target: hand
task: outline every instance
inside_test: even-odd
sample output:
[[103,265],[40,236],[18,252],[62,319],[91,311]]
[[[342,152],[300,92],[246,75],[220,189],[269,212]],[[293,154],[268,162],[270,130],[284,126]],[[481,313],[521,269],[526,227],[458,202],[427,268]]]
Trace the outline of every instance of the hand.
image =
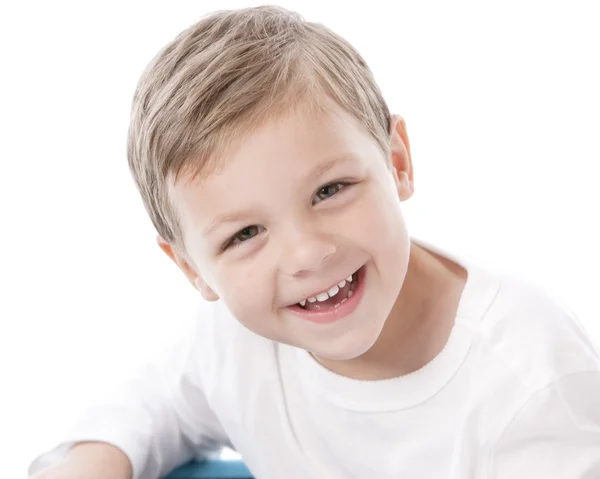
[[119,449],[109,444],[100,442],[82,442],[73,446],[63,460],[39,471],[28,479],[132,479],[132,466],[127,456]]

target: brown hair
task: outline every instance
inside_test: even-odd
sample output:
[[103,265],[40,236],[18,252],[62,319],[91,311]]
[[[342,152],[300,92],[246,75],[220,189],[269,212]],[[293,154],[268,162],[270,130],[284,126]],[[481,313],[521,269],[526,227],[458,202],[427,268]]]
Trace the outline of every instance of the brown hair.
[[223,156],[234,138],[296,108],[324,111],[329,103],[336,104],[358,120],[388,157],[390,113],[370,70],[360,55],[346,40],[322,25],[305,21],[300,15],[276,6],[263,6],[212,13],[184,31],[162,49],[150,63],[142,75],[134,95],[127,149],[129,166],[144,203],[158,234],[185,254],[185,246],[177,212],[169,197],[169,185],[185,175],[195,178],[219,157]]

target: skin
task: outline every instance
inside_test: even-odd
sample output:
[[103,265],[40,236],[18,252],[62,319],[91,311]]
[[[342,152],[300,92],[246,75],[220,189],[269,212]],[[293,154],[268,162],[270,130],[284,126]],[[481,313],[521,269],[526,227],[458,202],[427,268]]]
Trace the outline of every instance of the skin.
[[130,479],[133,473],[131,463],[126,455],[118,448],[109,444],[96,442],[82,442],[73,446],[63,461],[42,470],[31,476],[30,479],[104,479],[108,478],[115,479]]
[[[448,340],[467,273],[458,265],[411,242],[402,213],[402,204],[414,194],[413,168],[405,122],[400,116],[393,116],[390,138],[391,154],[387,159],[375,141],[352,116],[335,107],[327,113],[317,116],[300,110],[247,133],[229,149],[218,171],[190,182],[182,179],[171,185],[171,196],[180,215],[186,249],[184,253],[158,236],[157,243],[208,301],[223,300],[239,322],[258,335],[307,350],[326,368],[347,377],[370,380],[394,377],[420,369],[439,353]],[[326,289],[365,265],[364,295],[355,312],[331,324],[315,324],[297,315],[288,306]],[[229,222],[218,220],[229,215]],[[345,158],[332,164],[334,158]]]
[[[386,158],[375,142],[353,118],[338,109],[318,118],[299,112],[266,125],[244,136],[231,148],[219,172],[189,183],[183,179],[172,186],[171,193],[182,220],[186,253],[158,237],[158,245],[173,260],[207,301],[223,300],[242,324],[259,335],[311,351],[316,360],[336,373],[355,379],[374,380],[401,376],[421,368],[440,352],[448,340],[467,274],[462,267],[411,242],[400,208],[414,193],[412,158],[405,124],[401,117],[393,116],[390,158]],[[123,452],[110,444],[88,442],[75,445],[63,462],[40,471],[32,479],[86,478],[105,477],[129,479],[132,474],[131,464]],[[352,314],[328,325],[315,325],[293,313],[288,306],[336,283],[366,265],[365,291],[361,302]],[[218,225],[209,235],[203,231],[219,217],[242,211],[236,220]],[[310,175],[336,156],[352,156],[317,175]],[[236,245],[222,251],[223,243],[237,234]],[[350,185],[339,188],[336,184],[347,181]]]

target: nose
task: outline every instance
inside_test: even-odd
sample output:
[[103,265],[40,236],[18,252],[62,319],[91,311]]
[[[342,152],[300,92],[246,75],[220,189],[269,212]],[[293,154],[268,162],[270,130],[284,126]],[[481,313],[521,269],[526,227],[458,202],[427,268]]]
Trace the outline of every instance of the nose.
[[291,276],[301,276],[310,273],[318,272],[322,268],[326,266],[329,259],[336,253],[337,248],[333,237],[322,231],[315,225],[308,222],[302,225],[296,225],[288,224],[282,233],[283,237],[280,265],[280,270],[285,274]]

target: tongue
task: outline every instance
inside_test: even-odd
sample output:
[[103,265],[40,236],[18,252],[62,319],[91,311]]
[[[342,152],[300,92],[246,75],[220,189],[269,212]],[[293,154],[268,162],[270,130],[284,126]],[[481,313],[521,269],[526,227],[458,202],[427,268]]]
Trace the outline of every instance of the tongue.
[[311,303],[307,301],[304,308],[305,310],[314,311],[321,311],[331,309],[337,304],[341,302],[345,298],[347,298],[351,285],[348,282],[333,298],[329,298],[324,301],[318,301]]

